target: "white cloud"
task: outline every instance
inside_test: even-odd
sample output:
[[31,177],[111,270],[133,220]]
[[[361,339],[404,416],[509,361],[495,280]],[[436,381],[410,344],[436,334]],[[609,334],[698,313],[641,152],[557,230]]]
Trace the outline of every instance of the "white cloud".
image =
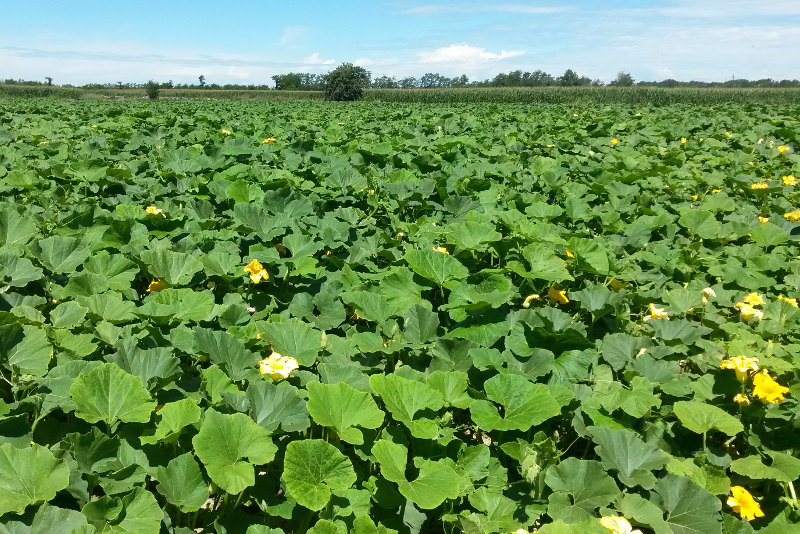
[[553,7],[533,6],[521,4],[470,4],[460,3],[454,4],[434,3],[410,7],[402,10],[402,14],[418,16],[450,15],[455,14],[494,13],[537,14],[548,14],[566,11],[567,9],[563,7]]
[[305,64],[318,65],[329,65],[337,63],[332,59],[325,60],[321,59],[320,54],[317,52],[309,56],[305,57],[303,61]]
[[229,67],[227,70],[227,75],[234,78],[242,79],[246,79],[250,78],[251,74],[249,70],[245,70],[237,67]]
[[359,58],[353,62],[354,65],[364,67],[370,66],[375,64],[376,63],[372,60],[367,58]]
[[286,26],[283,30],[280,40],[278,42],[279,46],[285,47],[295,45],[299,43],[307,30],[304,26]]
[[484,48],[475,47],[462,43],[440,48],[433,51],[419,52],[418,55],[420,63],[456,63],[467,64],[482,63],[501,60],[525,54],[525,51],[509,51],[503,50],[498,54],[486,52]]

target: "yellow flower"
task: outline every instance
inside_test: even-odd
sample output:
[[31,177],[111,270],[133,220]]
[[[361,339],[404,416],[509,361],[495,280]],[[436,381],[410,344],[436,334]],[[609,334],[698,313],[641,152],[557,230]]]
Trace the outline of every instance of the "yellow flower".
[[548,291],[548,295],[549,299],[553,302],[557,302],[560,304],[567,304],[570,302],[566,294],[566,290],[558,290],[551,286],[550,286]]
[[163,216],[161,217],[166,217],[166,216],[163,212],[163,210],[154,206],[147,206],[145,210],[147,214],[152,215],[157,215],[159,214]]
[[407,235],[403,232],[398,232],[396,236],[396,238],[398,241],[402,241],[406,236]]
[[299,368],[297,360],[291,357],[283,356],[276,352],[273,352],[269,357],[263,360],[259,361],[260,374],[268,374],[275,380],[285,379],[288,378],[291,372]]
[[765,403],[778,404],[783,401],[783,396],[789,392],[789,388],[782,386],[772,379],[765,368],[761,373],[755,375],[753,379],[753,396],[761,399]]
[[730,132],[725,131],[724,134],[725,136],[729,137],[733,134],[728,133]]
[[230,135],[233,133],[229,130],[225,129],[220,129],[221,133],[226,135]]
[[613,534],[642,534],[640,530],[633,530],[633,528],[629,521],[623,517],[619,516],[603,516],[600,520],[601,524]]
[[731,495],[727,500],[727,505],[732,508],[734,512],[738,513],[744,518],[750,521],[757,517],[765,517],[758,503],[746,489],[740,486],[731,486]]
[[540,301],[542,300],[539,294],[531,294],[526,297],[523,303],[523,307],[528,309],[533,301]]
[[754,163],[755,162],[752,161],[748,162],[748,165],[752,167],[753,165],[754,167]]
[[740,311],[741,315],[744,320],[749,320],[755,317],[756,319],[761,320],[763,317],[763,312],[754,308],[752,305],[747,304],[743,302],[735,303],[735,308]]
[[620,281],[614,278],[609,281],[609,285],[611,286],[613,290],[617,291],[622,289],[626,287],[628,282]]
[[253,259],[248,265],[244,267],[244,272],[249,273],[249,276],[252,282],[256,284],[263,280],[268,280],[269,276],[267,272],[262,265],[257,259]]
[[649,306],[650,314],[644,317],[645,321],[656,319],[665,319],[669,320],[669,316],[663,308],[656,307],[654,303],[650,303]]
[[615,138],[610,141],[610,146],[613,147],[620,142],[620,140]]
[[777,149],[781,155],[785,155],[787,153],[791,152],[791,148],[785,145],[779,145],[777,148]]
[[798,304],[797,299],[793,298],[789,298],[782,295],[778,295],[777,299],[782,300],[787,302],[792,306],[797,308]]
[[782,180],[785,186],[792,186],[796,185],[797,181],[797,179],[792,175],[782,176]]
[[750,403],[750,399],[744,394],[740,393],[736,395],[735,395],[733,399],[734,402],[738,404],[742,404],[744,406],[748,406]]
[[758,221],[763,224],[769,222],[769,217],[767,216],[759,215],[757,218]]
[[709,298],[713,297],[717,297],[714,291],[711,287],[707,287],[702,290],[701,291],[701,300],[703,304],[707,303]]
[[741,382],[745,382],[750,371],[759,371],[758,358],[750,358],[743,355],[739,355],[728,359],[722,360],[720,364],[720,369],[731,369],[735,370],[737,379]]
[[575,258],[575,256],[570,250],[566,250],[566,256],[569,258]]
[[686,143],[688,141],[687,138],[683,137],[682,137],[680,141],[682,145]]
[[712,193],[720,193],[724,191],[721,189],[712,189]]
[[757,292],[753,292],[745,296],[742,300],[747,304],[753,306],[760,306],[765,304],[765,302],[761,296]]
[[800,221],[800,210],[794,210],[796,211],[789,212],[784,214],[784,218],[791,222],[796,222]]
[[162,290],[167,288],[167,285],[163,282],[158,279],[154,280],[148,285],[147,292],[158,292]]
[[762,182],[760,183],[754,183],[750,185],[750,189],[757,190],[768,189],[768,184]]
[[697,201],[699,197],[699,195],[698,195],[694,194],[696,195],[691,195],[691,197],[693,201]]
[[548,148],[553,148],[556,146],[553,144],[549,144],[545,146]]
[[267,143],[271,143],[276,142],[276,138],[272,137],[268,138],[263,139],[261,143],[263,144]]
[[449,252],[446,248],[441,246],[436,246],[438,247],[432,247],[432,251],[433,250],[437,252],[445,254],[449,254]]

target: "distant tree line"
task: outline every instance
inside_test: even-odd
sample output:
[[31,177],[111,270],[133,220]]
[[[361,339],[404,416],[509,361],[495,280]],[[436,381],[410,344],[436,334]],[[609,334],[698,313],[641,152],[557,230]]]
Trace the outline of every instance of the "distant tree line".
[[[464,74],[452,78],[436,73],[426,73],[419,78],[411,77],[398,78],[384,75],[373,79],[370,72],[366,71],[365,88],[380,89],[415,89],[481,87],[535,87],[558,86],[596,86],[621,87],[632,86],[678,88],[800,88],[800,80],[775,80],[768,78],[758,80],[734,79],[719,82],[681,81],[670,79],[657,82],[651,81],[636,81],[628,72],[619,72],[616,78],[608,83],[580,75],[572,69],[568,69],[560,76],[554,76],[541,70],[531,72],[519,70],[498,74],[491,79],[471,80]],[[295,73],[272,75],[275,90],[321,91],[325,89],[330,74]],[[165,82],[157,82],[159,89],[193,89],[268,90],[274,88],[265,84],[227,84],[207,83],[204,76],[200,75],[197,84],[174,84],[172,80]],[[95,83],[79,86],[84,89],[143,89],[146,83],[126,83],[119,81],[114,83]],[[9,85],[53,86],[53,77],[46,77],[44,81],[32,81],[20,79],[5,79],[1,83]],[[75,87],[64,83],[61,87]]]

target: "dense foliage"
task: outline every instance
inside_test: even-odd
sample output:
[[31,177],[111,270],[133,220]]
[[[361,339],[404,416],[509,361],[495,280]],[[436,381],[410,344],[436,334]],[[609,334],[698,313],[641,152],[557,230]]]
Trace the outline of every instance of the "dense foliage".
[[605,534],[632,526],[646,534],[783,534],[798,526],[797,500],[800,343],[799,175],[800,109],[791,106],[729,105],[718,107],[417,106],[379,103],[105,102],[3,99],[0,110],[0,532],[92,533],[97,532],[341,533],[510,532]]
[[363,68],[349,63],[345,63],[336,68],[325,77],[324,84],[324,92],[326,100],[335,101],[354,101],[360,99],[365,88],[369,86],[370,80],[370,73]]

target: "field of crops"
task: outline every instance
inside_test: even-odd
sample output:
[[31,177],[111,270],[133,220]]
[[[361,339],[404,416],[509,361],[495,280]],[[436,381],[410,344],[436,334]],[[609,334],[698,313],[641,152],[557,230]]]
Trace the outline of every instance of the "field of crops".
[[0,533],[347,533],[735,534],[782,534],[800,531],[800,506],[793,483],[800,477],[800,210],[800,107],[787,104],[703,106],[432,105],[306,102],[124,102],[0,99]]

